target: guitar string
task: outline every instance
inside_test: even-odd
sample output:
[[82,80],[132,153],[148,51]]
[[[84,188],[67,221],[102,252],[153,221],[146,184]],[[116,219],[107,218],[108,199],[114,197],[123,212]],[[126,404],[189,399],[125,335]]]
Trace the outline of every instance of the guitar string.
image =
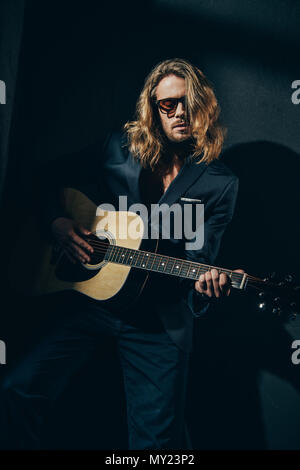
[[[95,249],[96,253],[101,253],[105,254],[110,249],[115,251],[114,256],[119,256],[123,249],[131,251],[129,252],[137,252],[137,255],[134,253],[136,257],[150,255],[148,259],[155,258],[160,258],[160,262],[158,259],[152,261],[151,268],[139,265],[135,265],[114,260],[109,260],[109,261],[138,268],[163,273],[189,279],[197,280],[199,275],[208,272],[207,268],[211,269],[211,266],[191,261],[160,254],[127,248],[116,245],[111,245],[104,242],[99,242],[92,240],[93,243],[102,244],[102,247]],[[278,288],[278,286],[274,283],[246,274],[247,278],[247,286],[259,290],[263,288]],[[165,261],[166,260],[181,263],[182,265],[179,272],[173,272],[174,265],[171,272],[159,270],[159,265],[161,260]],[[241,283],[244,273],[237,273],[225,268],[213,267],[219,271],[226,273],[226,272],[231,273],[231,280],[237,283]],[[196,276],[190,273],[187,275],[182,275],[181,271],[183,267],[189,271],[191,266],[197,267],[197,274]]]
[[[166,258],[170,260],[179,262],[183,264],[187,267],[193,265],[199,270],[203,270],[204,273],[208,270],[205,268],[211,268],[211,266],[200,263],[187,260],[184,260],[180,258],[171,257],[160,254],[149,252],[150,255],[157,257],[161,259]],[[115,245],[111,245],[106,243],[99,240],[89,239],[92,243],[102,247],[107,248],[104,252],[106,252],[108,248],[112,248],[119,250],[119,253],[122,249],[131,250],[126,247],[122,247]],[[271,287],[275,287],[275,284],[257,277],[251,276],[247,274],[248,281],[255,281],[266,286]],[[215,267],[213,268],[217,269],[222,272],[230,272],[232,277],[234,275],[236,282],[239,278],[241,281],[244,275],[243,273],[234,273],[233,271],[226,268]],[[145,256],[147,252],[140,250],[134,250],[140,253],[138,256],[142,255]]]
[[[91,240],[99,245],[103,246],[103,249],[97,249],[95,253],[106,253],[109,248],[112,250],[117,251],[120,253],[125,249],[130,251],[130,253],[135,251],[138,253],[137,256],[144,256],[149,255],[153,257],[160,258],[160,260],[157,260],[156,263],[160,263],[160,261],[168,260],[180,263],[185,265],[184,267],[194,266],[202,269],[206,269],[206,266],[209,267],[209,265],[204,265],[204,264],[191,261],[180,258],[170,257],[171,256],[156,253],[148,252],[141,250],[136,250],[125,247],[123,247],[116,245],[111,245],[104,242],[99,242]],[[232,274],[237,275],[241,278],[243,277],[243,273],[234,273],[230,270],[225,268],[219,268],[223,271],[232,272]]]
[[[158,258],[161,260],[167,259],[167,260],[176,262],[181,263],[182,267],[181,266],[180,273],[182,268],[188,269],[192,266],[196,268],[198,272],[202,274],[209,270],[213,268],[218,270],[218,271],[231,274],[230,278],[236,282],[242,281],[244,273],[236,273],[231,270],[226,268],[216,267],[211,267],[210,265],[206,265],[202,263],[182,259],[156,253],[148,252],[150,256]],[[122,250],[132,250],[132,249],[125,247],[121,247],[117,245],[112,245],[108,244],[103,241],[90,238],[88,238],[92,245],[96,245],[102,249],[97,248],[96,252],[101,253],[106,253],[108,248],[112,248],[116,251],[120,252],[114,254],[118,255]],[[247,278],[247,284],[254,288],[258,289],[261,287],[254,284],[255,283],[262,285],[265,289],[266,287],[273,288],[277,288],[278,286],[276,283],[253,276],[246,274]],[[138,256],[146,256],[147,252],[140,250],[133,250],[138,252]],[[155,264],[159,263],[159,260],[153,260],[151,270]],[[172,272],[166,274],[176,274]],[[197,279],[197,277],[192,277],[192,279]],[[139,267],[138,265],[133,267]],[[190,276],[184,276],[190,278]]]
[[[112,248],[122,250],[122,249],[127,250],[133,250],[145,255],[148,253],[153,256],[155,256],[163,258],[167,258],[171,260],[175,260],[179,262],[183,262],[197,266],[201,265],[205,267],[210,267],[210,265],[206,265],[206,264],[183,259],[181,258],[170,257],[170,256],[157,253],[142,251],[144,250],[135,250],[117,245],[112,245],[107,243],[92,239],[88,239],[93,243],[90,244],[95,244],[99,246],[104,248],[104,250],[96,250],[97,253],[106,252],[108,248]],[[237,275],[242,278],[244,274],[242,273],[235,273],[231,270],[226,268],[216,267],[215,268],[221,271],[224,271],[231,272],[235,275]],[[247,274],[247,275],[249,279],[256,280],[262,282],[267,282],[262,279],[257,277],[251,276]]]
[[[211,268],[211,266],[200,263],[173,257],[167,256],[160,254],[149,252],[148,253],[150,256],[160,258],[161,261],[164,257],[171,261],[177,262],[182,264],[184,268],[189,268],[191,265],[197,268],[197,271],[204,273]],[[129,248],[125,247],[121,247],[117,245],[111,245],[104,242],[99,241],[89,238],[91,245],[97,245],[101,249],[97,248],[95,253],[106,253],[109,248],[117,251],[116,255],[120,254],[121,250],[132,250]],[[213,267],[221,272],[227,273],[231,273],[231,277],[236,283],[243,279],[244,273],[236,273],[226,268]],[[276,287],[275,283],[271,283],[260,278],[255,277],[247,274],[247,280],[251,282],[255,281],[264,286],[272,287]],[[133,250],[139,253],[137,256],[145,256],[147,252],[140,250]],[[155,264],[159,263],[158,259],[157,261],[153,260],[151,270]],[[259,286],[251,285],[251,287],[258,288],[259,290]],[[197,279],[197,277],[192,277],[192,279]],[[136,267],[143,267],[141,266],[133,266]]]
[[[189,261],[177,258],[167,257],[163,255],[158,255],[154,253],[149,252],[150,256],[146,259],[152,261],[151,268],[147,267],[145,268],[147,269],[159,272],[164,272],[167,274],[177,275],[180,277],[184,277],[197,280],[199,275],[200,274],[204,274],[208,269],[199,263],[193,263],[193,267],[195,266],[197,270],[198,274],[196,276],[191,273],[183,275],[182,270],[184,269],[189,271],[192,267]],[[173,268],[169,267],[169,268],[174,269],[174,265],[177,263],[181,265],[179,272],[169,271],[159,269],[162,259],[166,263],[173,261]],[[140,268],[144,267],[141,265],[135,265],[128,262],[124,262],[111,259],[110,262],[115,262],[118,264],[124,264],[130,266]],[[231,277],[233,281],[238,282],[242,280],[242,276],[235,276],[241,273],[232,273]],[[116,249],[116,245],[113,255],[117,257],[122,253],[122,250]],[[141,252],[141,250],[133,250],[135,251],[139,251],[138,257],[141,256],[145,257],[146,252]],[[108,251],[104,249],[102,250],[96,250],[96,253],[102,253],[104,254]],[[158,257],[162,258],[159,260],[152,259]],[[221,271],[225,272],[225,268]],[[227,271],[231,273],[228,269]]]
[[[181,258],[177,258],[163,255],[161,254],[143,251],[144,250],[133,250],[129,248],[116,245],[111,245],[104,242],[99,241],[90,239],[94,243],[92,244],[97,244],[104,248],[102,251],[96,250],[98,252],[106,252],[108,248],[116,250],[122,251],[122,249],[136,251],[144,256],[148,253],[152,256],[157,257],[162,259],[164,258],[186,264],[188,266],[192,265],[198,268],[204,269],[204,273],[208,270],[206,269],[211,267],[202,263],[190,261],[191,260],[185,260]],[[244,275],[243,273],[235,273],[231,270],[226,268],[214,267],[223,272],[227,272],[231,273],[236,277],[242,279]],[[262,282],[266,282],[261,279],[253,276],[247,275],[250,280],[256,280]]]

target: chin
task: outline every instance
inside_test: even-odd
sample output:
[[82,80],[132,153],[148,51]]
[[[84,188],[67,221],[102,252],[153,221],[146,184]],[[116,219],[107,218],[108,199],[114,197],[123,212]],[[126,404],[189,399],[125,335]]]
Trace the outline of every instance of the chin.
[[182,142],[188,139],[189,139],[190,135],[191,134],[185,133],[181,133],[183,134],[177,133],[174,135],[173,136],[173,142]]

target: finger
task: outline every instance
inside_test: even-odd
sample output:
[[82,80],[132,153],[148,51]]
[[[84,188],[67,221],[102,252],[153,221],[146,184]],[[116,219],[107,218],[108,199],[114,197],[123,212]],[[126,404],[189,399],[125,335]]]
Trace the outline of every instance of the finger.
[[71,248],[72,248],[72,254],[74,255],[83,262],[90,261],[90,258],[88,254],[84,251],[75,243],[71,241],[68,246]]
[[65,249],[64,247],[63,252],[65,255],[69,260],[70,261],[74,264],[76,264],[77,260],[76,259],[72,254],[66,247]]
[[226,295],[228,290],[229,289],[231,285],[231,281],[230,278],[227,274],[222,272],[219,277],[219,283],[220,289],[222,294]]
[[217,298],[220,297],[221,294],[219,286],[219,274],[218,270],[213,268],[211,271],[212,284],[213,286],[214,294]]
[[93,248],[84,240],[79,236],[77,235],[75,231],[74,231],[71,236],[71,240],[77,244],[79,246],[85,249],[90,252],[93,252]]
[[65,245],[65,252],[69,254],[75,261],[75,263],[79,263],[77,262],[84,263],[85,261],[85,259],[79,255],[80,254],[76,252],[73,247],[69,245]]
[[205,293],[210,297],[212,297],[212,283],[211,274],[209,271],[205,273],[206,288]]
[[242,269],[237,269],[232,272],[244,273],[246,272]]
[[87,229],[83,226],[80,224],[76,224],[76,227],[78,230],[79,231],[83,234],[86,235],[90,235],[91,233],[91,231]]
[[204,292],[206,288],[206,285],[205,278],[204,274],[201,274],[198,280],[197,282],[196,280],[195,286],[196,290],[201,293],[205,293]]

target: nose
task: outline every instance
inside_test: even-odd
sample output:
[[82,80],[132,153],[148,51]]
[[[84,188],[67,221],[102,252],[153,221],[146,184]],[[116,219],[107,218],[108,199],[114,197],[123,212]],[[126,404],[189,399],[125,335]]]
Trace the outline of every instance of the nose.
[[178,102],[177,109],[176,107],[175,117],[178,118],[183,118],[185,115],[185,108],[183,103],[182,102]]

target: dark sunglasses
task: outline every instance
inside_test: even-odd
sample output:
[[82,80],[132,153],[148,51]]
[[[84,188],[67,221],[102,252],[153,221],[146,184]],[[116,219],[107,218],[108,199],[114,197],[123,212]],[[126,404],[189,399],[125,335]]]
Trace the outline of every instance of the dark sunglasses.
[[156,104],[162,113],[167,114],[168,114],[168,117],[172,117],[174,116],[179,102],[181,102],[185,108],[186,102],[186,96],[184,96],[180,98],[167,98],[155,101]]

